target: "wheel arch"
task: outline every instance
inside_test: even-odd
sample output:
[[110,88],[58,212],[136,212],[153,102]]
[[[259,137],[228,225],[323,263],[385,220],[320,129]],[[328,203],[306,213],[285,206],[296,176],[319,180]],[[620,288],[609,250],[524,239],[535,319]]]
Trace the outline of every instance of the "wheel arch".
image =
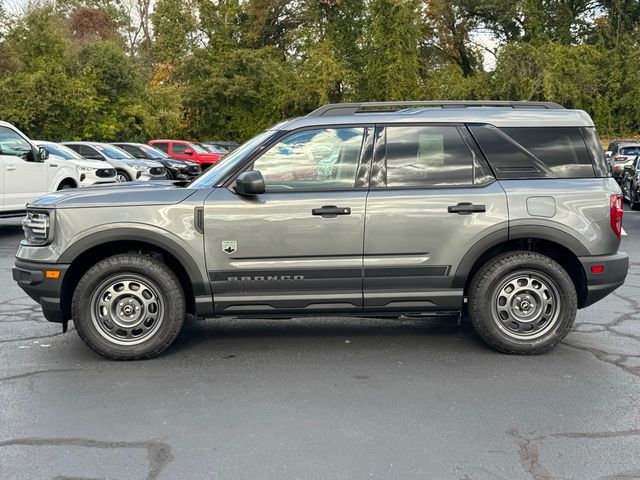
[[590,254],[586,248],[574,237],[560,230],[544,226],[518,227],[509,229],[508,235],[504,231],[491,234],[477,242],[464,256],[455,273],[452,282],[452,288],[463,288],[465,297],[475,273],[487,262],[498,255],[506,252],[520,250],[531,251],[543,254],[558,262],[567,272],[571,278],[576,290],[579,308],[585,303],[587,294],[587,281],[584,269],[578,258]]
[[74,179],[70,177],[65,177],[59,181],[56,188],[56,191],[60,190],[63,186],[68,185],[72,188],[77,188],[79,187],[79,183]]
[[211,303],[211,295],[208,282],[204,279],[195,261],[184,248],[175,242],[155,232],[146,230],[142,231],[134,228],[118,228],[102,232],[94,233],[85,237],[71,245],[60,257],[58,262],[70,265],[63,279],[60,302],[65,318],[70,318],[72,296],[80,279],[92,265],[103,259],[116,254],[130,252],[138,252],[158,257],[176,273],[184,290],[187,301],[187,312],[196,315],[208,315],[207,303]]

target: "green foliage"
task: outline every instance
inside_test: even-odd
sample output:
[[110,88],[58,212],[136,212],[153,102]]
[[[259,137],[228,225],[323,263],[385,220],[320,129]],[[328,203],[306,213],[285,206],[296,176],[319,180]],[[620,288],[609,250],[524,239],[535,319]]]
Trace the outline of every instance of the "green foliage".
[[[62,0],[33,4],[16,17],[0,7],[0,119],[15,123],[32,137],[47,139],[147,140],[154,137],[221,138],[240,141],[286,117],[304,114],[324,103],[347,101],[432,99],[479,99],[550,100],[591,113],[602,135],[632,135],[640,132],[640,83],[637,79],[640,63],[640,2],[634,0],[289,0]],[[495,67],[485,71],[483,58],[491,57],[495,53]],[[480,32],[492,39],[492,44],[477,40]]]

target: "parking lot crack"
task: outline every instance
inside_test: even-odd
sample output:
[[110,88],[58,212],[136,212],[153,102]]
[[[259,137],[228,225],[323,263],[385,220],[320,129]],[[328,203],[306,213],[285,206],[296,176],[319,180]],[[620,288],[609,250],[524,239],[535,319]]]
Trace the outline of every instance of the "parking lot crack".
[[531,477],[534,480],[552,480],[553,478],[549,472],[540,464],[539,457],[540,457],[538,448],[536,441],[544,439],[544,437],[529,439],[523,436],[516,430],[509,430],[507,433],[512,439],[518,447],[519,451],[519,456],[522,467]]
[[[80,447],[102,449],[143,449],[147,451],[147,457],[149,465],[145,480],[153,480],[157,479],[161,472],[174,458],[171,452],[171,447],[165,443],[154,441],[137,441],[132,442],[120,441],[104,441],[92,439],[78,438],[49,438],[27,437],[25,438],[17,438],[0,441],[0,447],[21,446],[38,447],[55,446]],[[59,476],[56,478],[68,478]]]
[[49,373],[62,372],[78,371],[83,370],[76,368],[65,368],[61,369],[54,369],[40,370],[28,372],[11,376],[4,377],[0,378],[0,382],[16,380],[27,378],[31,377],[35,375],[40,375]]

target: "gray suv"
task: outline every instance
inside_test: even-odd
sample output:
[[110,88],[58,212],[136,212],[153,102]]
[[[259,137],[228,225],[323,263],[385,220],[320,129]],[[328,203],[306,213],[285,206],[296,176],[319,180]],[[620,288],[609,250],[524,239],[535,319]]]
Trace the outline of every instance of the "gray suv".
[[392,316],[469,315],[478,334],[496,350],[514,354],[537,354],[547,351],[563,339],[572,327],[577,309],[592,305],[624,283],[628,267],[628,255],[618,251],[622,226],[622,195],[610,173],[591,118],[584,111],[566,110],[556,104],[529,102],[401,102],[327,105],[306,116],[276,124],[233,151],[222,162],[185,187],[139,184],[50,194],[30,203],[13,275],[18,284],[41,305],[46,319],[64,324],[72,319],[80,336],[93,350],[111,359],[138,359],[156,356],[176,340],[187,314],[197,317],[285,317],[311,315]]

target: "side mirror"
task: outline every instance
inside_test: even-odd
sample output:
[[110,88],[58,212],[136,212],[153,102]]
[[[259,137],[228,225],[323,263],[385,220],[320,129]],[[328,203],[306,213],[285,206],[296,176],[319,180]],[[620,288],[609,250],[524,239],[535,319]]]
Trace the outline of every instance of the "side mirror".
[[24,159],[29,162],[41,163],[49,158],[49,151],[43,146],[36,147],[34,146],[31,150],[26,152]]
[[261,194],[265,193],[265,183],[264,178],[259,171],[247,171],[240,174],[236,180],[235,190],[239,195],[250,196]]
[[41,162],[42,162],[48,159],[49,157],[49,152],[47,148],[43,146],[39,146],[38,151],[38,156]]
[[605,156],[607,159],[611,157],[612,155],[612,151],[605,151]]
[[193,155],[194,151],[188,148],[184,151],[185,156],[186,155]]

